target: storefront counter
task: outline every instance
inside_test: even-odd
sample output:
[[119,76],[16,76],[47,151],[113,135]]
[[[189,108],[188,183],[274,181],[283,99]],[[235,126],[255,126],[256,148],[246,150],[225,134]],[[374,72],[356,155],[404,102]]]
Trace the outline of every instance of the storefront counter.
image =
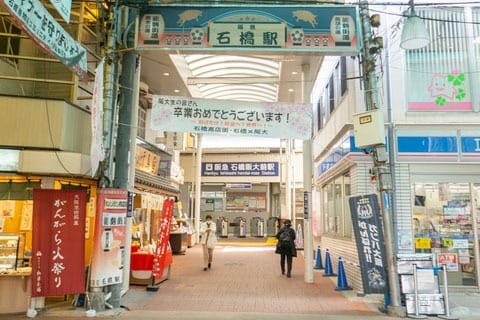
[[31,295],[31,270],[28,271],[12,272],[0,274],[0,314],[19,313],[26,312],[28,308],[29,298]]
[[131,254],[130,282],[132,284],[148,285],[152,284],[152,275],[154,255],[149,253],[143,252],[135,252]]
[[[153,267],[154,261],[154,254],[149,253],[145,252],[135,252],[131,254],[130,280],[130,284],[141,285],[148,285],[157,284],[168,279],[170,272],[171,258],[167,261],[164,273],[161,278],[157,279],[158,278],[153,279],[152,274]],[[167,255],[171,256],[171,253],[167,253]]]

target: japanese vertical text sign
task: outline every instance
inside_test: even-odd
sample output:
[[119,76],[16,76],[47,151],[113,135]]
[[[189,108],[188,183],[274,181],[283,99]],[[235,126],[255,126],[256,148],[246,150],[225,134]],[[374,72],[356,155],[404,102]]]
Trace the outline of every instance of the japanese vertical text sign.
[[161,217],[161,221],[157,225],[158,228],[157,233],[158,237],[157,242],[157,246],[155,254],[152,273],[155,278],[159,279],[163,274],[164,269],[168,264],[167,258],[168,252],[167,253],[170,234],[170,226],[173,213],[174,203],[174,199],[168,199],[164,201],[163,206]]
[[33,189],[33,220],[32,243],[32,288],[31,293],[32,297],[47,296],[58,296],[70,294],[77,294],[85,292],[84,265],[86,195],[86,190],[65,190]]
[[115,284],[122,283],[125,236],[126,237],[125,229],[128,201],[128,191],[123,189],[108,188],[110,189],[97,189],[97,210],[95,224],[94,244],[90,278],[90,287],[100,287]]
[[266,5],[218,6],[207,7],[187,5],[179,5],[169,6],[163,4],[159,6],[151,5],[141,11],[137,42],[137,49],[144,50],[152,49],[175,50],[193,50],[210,51],[215,50],[226,51],[230,50],[263,52],[267,51],[312,52],[334,55],[354,55],[360,51],[361,37],[358,15],[358,7],[345,5],[336,6],[332,5],[319,6],[315,5],[292,6],[275,4],[270,6]]
[[151,129],[164,131],[200,133],[213,135],[236,136],[249,136],[269,138],[282,138],[311,139],[313,112],[311,103],[282,103],[260,102],[231,101],[225,100],[192,98],[172,96],[159,96],[153,95],[152,102]]
[[349,199],[350,209],[357,247],[364,291],[365,294],[374,293],[385,293],[387,288],[385,247],[383,235],[383,227],[380,217],[379,204],[377,195],[371,193],[371,195],[352,197]]

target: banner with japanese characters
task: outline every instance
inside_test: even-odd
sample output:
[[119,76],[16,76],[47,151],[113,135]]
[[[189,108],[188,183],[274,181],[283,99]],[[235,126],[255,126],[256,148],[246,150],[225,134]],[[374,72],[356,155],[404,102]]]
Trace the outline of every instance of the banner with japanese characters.
[[125,229],[128,203],[128,191],[123,189],[109,188],[104,189],[97,189],[97,212],[95,222],[94,241],[94,245],[90,276],[90,287],[101,287],[120,283],[123,281],[124,253],[126,233]]
[[160,279],[164,273],[165,267],[172,263],[168,260],[169,257],[171,260],[171,253],[169,256],[168,249],[170,234],[170,227],[173,214],[174,204],[174,199],[168,199],[164,201],[160,222],[159,220],[156,224],[158,237],[157,242],[154,259],[152,274],[156,279]]
[[267,138],[278,138],[311,139],[313,119],[313,109],[311,104],[305,103],[250,102],[180,97],[174,96],[162,96],[154,95],[152,99],[153,106],[150,125],[152,130],[199,133],[210,135],[239,136],[249,136]]
[[85,237],[86,190],[67,190],[33,189],[33,220],[32,243],[32,288],[31,293],[32,297],[49,296],[60,296],[70,294],[77,294],[85,292],[84,251]]
[[367,294],[374,293],[385,293],[387,289],[386,260],[385,246],[383,234],[383,228],[380,214],[378,197],[375,193],[369,195],[350,197],[349,202],[352,219],[352,224],[356,240],[363,286],[363,292]]
[[0,0],[0,3],[4,4],[7,9],[23,31],[27,33],[32,40],[45,52],[55,57],[64,64],[81,79],[87,78],[87,56],[86,49],[71,36],[55,19],[44,7],[40,1],[36,0]]
[[345,5],[334,6],[304,5],[299,6],[278,4],[270,5],[255,4],[236,7],[229,5],[202,6],[180,5],[158,5],[152,4],[141,11],[137,42],[137,49],[224,51],[232,50],[239,51],[263,51],[314,52],[320,54],[328,53],[334,55],[356,55],[359,51],[362,43],[358,15],[358,7]]

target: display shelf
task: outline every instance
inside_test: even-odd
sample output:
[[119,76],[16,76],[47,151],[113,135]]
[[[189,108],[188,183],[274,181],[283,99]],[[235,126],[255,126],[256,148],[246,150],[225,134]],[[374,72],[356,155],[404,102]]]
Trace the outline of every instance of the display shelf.
[[0,234],[0,271],[4,270],[8,271],[9,270],[16,270],[17,266],[18,254],[19,247],[20,237],[19,235],[11,234]]

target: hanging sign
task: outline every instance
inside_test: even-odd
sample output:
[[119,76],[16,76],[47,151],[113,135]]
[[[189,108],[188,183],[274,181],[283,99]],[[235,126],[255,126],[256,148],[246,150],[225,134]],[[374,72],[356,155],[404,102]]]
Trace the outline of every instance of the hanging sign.
[[33,189],[33,220],[32,243],[32,288],[31,293],[32,297],[47,296],[61,296],[69,294],[77,294],[85,292],[84,266],[85,226],[86,198],[86,190],[67,190]]
[[189,5],[185,6],[177,4],[173,6],[163,5],[159,6],[153,5],[148,6],[141,14],[137,40],[138,49],[196,50],[275,51],[307,51],[319,53],[340,54],[355,54],[359,52],[361,44],[360,28],[357,24],[358,18],[358,8],[354,6],[343,5],[339,6],[326,6],[310,5],[298,6],[276,5],[264,5],[220,6],[206,7]]
[[362,278],[364,293],[385,293],[387,289],[386,260],[385,248],[378,198],[375,194],[362,196],[350,197],[349,201],[353,227],[355,235],[360,265],[360,269],[362,273]]
[[27,1],[19,0],[0,0],[5,6],[16,21],[19,27],[28,34],[31,39],[44,51],[48,54],[56,57],[81,79],[87,78],[87,58],[86,49],[72,38],[51,15],[38,0],[31,0]]
[[311,139],[313,117],[311,104],[303,103],[287,103],[253,102],[192,98],[173,96],[161,96],[153,95],[152,102],[151,129],[161,131],[186,132],[230,136],[249,136],[269,138],[280,138]]

